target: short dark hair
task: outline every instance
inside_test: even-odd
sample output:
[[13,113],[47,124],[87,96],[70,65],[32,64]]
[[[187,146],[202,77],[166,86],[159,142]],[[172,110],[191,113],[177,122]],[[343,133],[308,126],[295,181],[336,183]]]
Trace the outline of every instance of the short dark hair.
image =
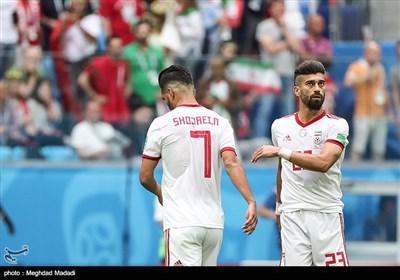
[[189,70],[184,66],[176,64],[174,64],[162,70],[159,75],[158,78],[159,85],[162,92],[164,92],[168,84],[172,82],[176,82],[187,85],[187,86],[192,85],[193,85],[193,79],[191,74]]
[[294,83],[296,86],[296,80],[298,76],[304,75],[315,74],[320,73],[325,74],[325,68],[321,62],[314,60],[306,60],[302,62],[296,67],[294,74]]
[[113,34],[107,38],[106,39],[106,46],[109,46],[111,42],[113,39],[117,39],[122,40],[120,37],[114,34]]
[[150,28],[151,30],[153,27],[153,23],[151,19],[147,18],[142,18],[137,21],[137,22],[132,25],[132,29],[135,31],[139,28],[137,27],[141,25],[145,24],[143,25],[148,25]]

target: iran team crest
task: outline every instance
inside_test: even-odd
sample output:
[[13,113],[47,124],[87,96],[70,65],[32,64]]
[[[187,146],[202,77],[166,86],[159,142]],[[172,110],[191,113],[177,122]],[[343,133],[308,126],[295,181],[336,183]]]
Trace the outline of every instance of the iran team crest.
[[315,131],[314,134],[313,141],[315,145],[318,145],[322,143],[322,131]]

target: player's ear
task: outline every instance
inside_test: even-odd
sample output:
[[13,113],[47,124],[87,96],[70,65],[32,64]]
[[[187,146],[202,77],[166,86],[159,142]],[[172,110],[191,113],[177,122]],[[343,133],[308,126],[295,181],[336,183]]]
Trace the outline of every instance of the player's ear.
[[173,88],[168,88],[168,93],[172,101],[173,100],[175,99],[175,92]]
[[294,95],[295,94],[298,98],[300,95],[300,87],[295,85],[293,88]]

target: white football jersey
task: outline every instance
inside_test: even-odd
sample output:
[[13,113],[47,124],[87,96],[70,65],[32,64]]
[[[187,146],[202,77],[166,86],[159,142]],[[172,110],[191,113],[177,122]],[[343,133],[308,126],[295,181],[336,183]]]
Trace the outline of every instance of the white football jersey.
[[235,151],[234,133],[231,124],[227,119],[208,109],[199,105],[182,105],[155,119],[148,130],[147,137],[142,157],[150,159],[162,159],[163,173],[161,185],[163,197],[164,219],[164,230],[172,227],[197,226],[216,228],[224,228],[224,215],[221,203],[221,176],[223,163],[221,155],[222,151],[229,150]]
[[344,157],[345,149],[348,143],[349,126],[346,120],[330,114],[324,111],[321,115],[307,123],[302,123],[299,119],[297,113],[283,117],[274,121],[271,128],[272,139],[274,146],[284,147],[295,152],[314,154],[320,154],[323,146],[326,142],[334,143],[341,147],[343,151],[340,157],[336,162],[326,173],[306,170],[282,158],[282,170],[281,174],[282,180],[282,185],[281,196],[282,204],[279,209],[285,212],[289,212],[299,210],[308,210],[332,213],[336,212],[341,213],[343,208],[341,186],[341,165]]

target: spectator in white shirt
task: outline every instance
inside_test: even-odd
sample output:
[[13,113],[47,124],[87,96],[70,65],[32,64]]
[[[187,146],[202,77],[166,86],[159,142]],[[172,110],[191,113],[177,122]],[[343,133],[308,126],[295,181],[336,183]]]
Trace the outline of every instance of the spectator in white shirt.
[[96,101],[90,100],[86,106],[86,119],[80,122],[72,129],[71,136],[71,145],[76,151],[80,158],[86,160],[111,159],[122,159],[124,154],[124,149],[130,145],[130,142],[127,137],[116,130],[108,123],[101,121],[101,105]]

